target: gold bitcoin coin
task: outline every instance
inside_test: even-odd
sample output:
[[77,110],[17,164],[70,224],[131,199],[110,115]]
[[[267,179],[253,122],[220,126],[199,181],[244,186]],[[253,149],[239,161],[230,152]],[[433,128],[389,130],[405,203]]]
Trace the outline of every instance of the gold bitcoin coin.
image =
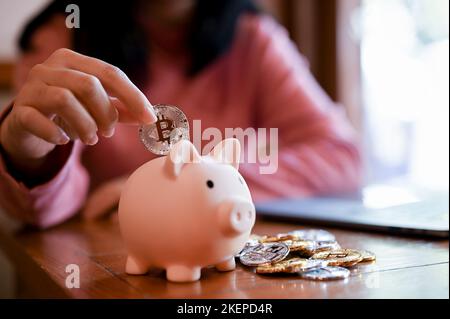
[[282,242],[288,241],[291,240],[295,240],[299,239],[295,236],[290,234],[277,234],[279,235],[261,238],[258,240],[262,243]]
[[140,126],[139,131],[140,140],[148,150],[157,155],[167,155],[174,144],[183,139],[189,140],[189,124],[187,118],[183,112],[175,106],[167,105],[155,105],[154,109],[157,116],[157,121],[149,125],[144,125]]
[[362,258],[361,262],[372,262],[376,260],[376,256],[373,252],[365,250],[359,250],[358,252],[361,254],[363,259]]
[[263,237],[259,239],[259,242],[264,243],[273,243],[278,242],[286,244],[289,248],[291,252],[295,252],[299,254],[303,257],[304,256],[309,257],[314,254],[316,246],[314,241],[306,240],[300,240],[297,236],[290,234],[278,234],[275,236]]
[[304,254],[308,256],[312,254],[315,250],[316,244],[314,241],[306,240],[290,240],[292,241],[288,241],[284,242],[289,246],[291,252],[298,252]]
[[261,265],[256,268],[256,272],[260,274],[266,274],[287,273],[298,273],[304,271],[308,271],[322,267],[325,265],[323,261],[319,260],[313,260],[301,258],[292,258],[284,260],[274,263]]
[[349,249],[337,249],[339,250],[321,252],[314,254],[311,259],[319,260],[323,260],[327,261],[329,266],[333,266],[350,267],[355,265],[363,260],[363,256],[357,250]]

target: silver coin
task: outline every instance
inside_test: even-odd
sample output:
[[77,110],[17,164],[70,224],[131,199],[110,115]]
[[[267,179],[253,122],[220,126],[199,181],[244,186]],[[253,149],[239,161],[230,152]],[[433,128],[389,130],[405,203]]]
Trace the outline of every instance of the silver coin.
[[260,236],[255,234],[251,234],[245,244],[245,245],[238,254],[235,255],[236,258],[239,258],[242,253],[247,249],[251,247],[256,246],[260,244],[259,240],[262,238],[264,238],[264,236]]
[[292,231],[288,233],[298,237],[301,239],[305,240],[322,241],[334,241],[336,240],[335,236],[331,233],[327,231],[318,229],[307,229],[303,230],[298,230]]
[[140,140],[149,151],[157,155],[167,155],[174,144],[183,139],[189,140],[189,124],[187,118],[183,112],[175,106],[167,105],[155,105],[154,109],[157,116],[157,120],[154,124],[140,126],[139,131]]
[[244,250],[239,257],[241,263],[247,266],[257,266],[269,263],[272,263],[280,261],[286,258],[289,253],[289,248],[286,244],[282,243],[265,243],[263,244],[259,244],[255,246],[251,246]]
[[316,246],[316,242],[314,241],[309,240],[305,240],[299,239],[301,240],[285,241],[283,242],[289,247],[291,252],[294,252],[299,254],[303,256],[309,257],[313,255],[315,252]]
[[255,246],[259,245],[259,242],[254,240],[251,240],[251,239],[245,243],[245,245],[239,253],[234,256],[237,257],[237,258],[241,256],[244,252],[245,251],[250,248]]
[[341,249],[341,248],[340,244],[336,241],[332,240],[334,241],[315,241],[315,247],[314,251],[315,253],[325,251],[331,251]]
[[301,278],[318,281],[324,281],[344,279],[348,278],[351,272],[347,269],[342,267],[332,267],[328,266],[321,268],[315,269],[305,272],[300,273]]

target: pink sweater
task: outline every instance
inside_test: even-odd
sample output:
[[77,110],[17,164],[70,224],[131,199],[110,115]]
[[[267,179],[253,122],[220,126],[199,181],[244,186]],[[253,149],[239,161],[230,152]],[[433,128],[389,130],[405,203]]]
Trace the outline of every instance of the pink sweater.
[[[357,188],[360,181],[361,163],[354,133],[347,122],[341,108],[333,103],[312,77],[306,63],[288,37],[287,32],[272,19],[264,16],[243,16],[240,20],[234,40],[229,51],[193,78],[185,77],[180,67],[166,61],[163,56],[152,56],[150,68],[151,80],[144,92],[153,104],[160,103],[178,105],[188,117],[192,129],[192,120],[201,120],[202,128],[215,127],[223,131],[227,128],[279,128],[279,147],[278,170],[274,175],[260,175],[259,164],[242,164],[240,170],[248,182],[253,198],[257,201],[278,197],[297,197],[349,192]],[[7,171],[4,161],[0,156],[0,204],[8,213],[25,222],[44,228],[60,223],[74,215],[83,205],[89,191],[111,178],[129,174],[154,156],[144,148],[137,136],[138,130],[136,126],[119,125],[114,136],[110,139],[102,138],[96,146],[85,147],[79,142],[55,149],[59,154],[61,169],[44,184],[29,189],[22,183],[15,180]]]

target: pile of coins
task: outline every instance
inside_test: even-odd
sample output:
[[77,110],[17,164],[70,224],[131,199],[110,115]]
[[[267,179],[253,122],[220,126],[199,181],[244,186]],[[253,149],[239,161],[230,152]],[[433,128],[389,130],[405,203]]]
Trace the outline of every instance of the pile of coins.
[[341,248],[334,235],[327,231],[310,229],[312,230],[298,230],[283,234],[278,234],[274,236],[266,236],[252,235],[242,250],[237,256],[243,265],[251,267],[256,267],[256,273],[264,275],[279,274],[295,274],[305,279],[314,280],[335,280],[348,278],[350,274],[349,268],[361,263],[376,261],[376,256],[371,252],[351,249]]

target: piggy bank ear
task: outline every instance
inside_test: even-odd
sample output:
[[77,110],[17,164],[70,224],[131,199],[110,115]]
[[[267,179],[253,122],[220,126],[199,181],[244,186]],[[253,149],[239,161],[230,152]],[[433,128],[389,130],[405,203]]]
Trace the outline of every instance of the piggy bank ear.
[[184,165],[188,163],[198,163],[201,161],[201,157],[193,144],[189,141],[185,140],[181,140],[173,146],[168,155],[166,159],[165,167],[167,172],[173,177],[177,177],[180,173]]
[[232,165],[234,168],[238,169],[239,167],[240,156],[241,148],[239,140],[234,138],[230,138],[222,141],[214,147],[209,155],[213,157],[216,161],[223,163]]

